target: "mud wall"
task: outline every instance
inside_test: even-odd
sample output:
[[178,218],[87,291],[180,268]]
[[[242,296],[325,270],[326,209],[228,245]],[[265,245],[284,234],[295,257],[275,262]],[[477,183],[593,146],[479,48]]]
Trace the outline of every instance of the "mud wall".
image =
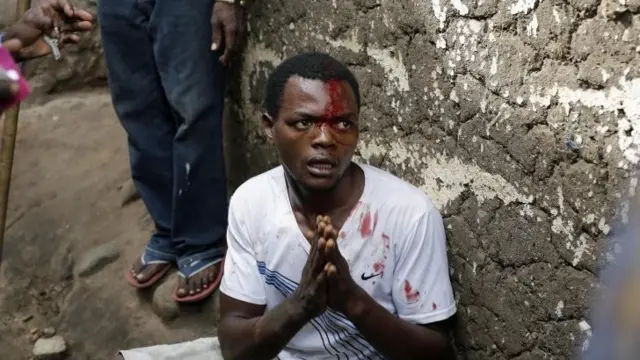
[[[627,221],[628,199],[638,182],[631,171],[640,159],[640,26],[640,0],[283,0],[254,2],[250,10],[250,34],[244,56],[234,65],[241,81],[231,84],[226,123],[229,177],[232,190],[246,178],[278,163],[258,125],[267,74],[283,59],[300,51],[315,50],[327,51],[347,63],[358,76],[363,91],[362,140],[358,154],[359,160],[387,169],[425,190],[441,209],[447,226],[450,251],[451,273],[459,305],[458,347],[467,359],[521,359],[568,358],[587,345],[591,330],[588,315],[589,295],[601,262],[612,256],[614,249],[605,248],[603,238],[619,221]],[[92,84],[104,84],[105,76],[98,33],[68,51],[63,61],[39,60],[29,69],[35,89],[41,94]],[[94,9],[96,2],[81,1]]]
[[362,84],[363,102],[362,114],[363,130],[359,159],[395,173],[426,191],[442,210],[449,236],[451,273],[460,307],[459,347],[468,359],[520,359],[569,358],[587,346],[591,332],[588,314],[589,297],[601,260],[612,256],[604,246],[604,236],[627,215],[627,200],[638,182],[630,171],[640,158],[640,24],[640,0],[414,0],[382,1],[378,0],[310,1],[281,0],[255,3],[251,10],[251,34],[242,66],[242,81],[234,91],[237,139],[232,156],[236,165],[245,159],[249,175],[264,169],[275,160],[258,127],[265,81],[270,70],[286,57],[304,50],[326,50],[351,66]]

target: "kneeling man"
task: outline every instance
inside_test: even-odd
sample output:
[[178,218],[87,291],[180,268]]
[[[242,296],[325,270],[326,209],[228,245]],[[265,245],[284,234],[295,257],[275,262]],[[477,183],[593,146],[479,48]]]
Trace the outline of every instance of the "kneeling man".
[[451,359],[455,358],[449,335],[449,320],[457,310],[449,277],[445,235],[442,218],[427,195],[417,188],[387,172],[352,160],[359,138],[360,95],[358,82],[346,66],[328,55],[320,53],[306,53],[287,59],[275,69],[268,82],[264,123],[268,137],[275,145],[282,165],[247,181],[231,197],[227,238],[228,247],[221,289],[221,322],[218,330],[220,347],[224,359]]

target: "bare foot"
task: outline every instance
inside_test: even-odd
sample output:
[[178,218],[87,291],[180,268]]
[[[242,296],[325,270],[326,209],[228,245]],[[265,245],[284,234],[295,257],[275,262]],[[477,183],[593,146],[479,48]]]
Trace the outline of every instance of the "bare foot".
[[219,262],[210,266],[206,269],[188,279],[181,276],[179,278],[177,295],[180,297],[193,296],[206,289],[215,281],[218,275],[218,272],[222,270]]
[[141,260],[139,257],[131,267],[130,271],[134,278],[140,283],[144,283],[150,279],[156,274],[166,268],[167,264],[153,264],[143,265]]

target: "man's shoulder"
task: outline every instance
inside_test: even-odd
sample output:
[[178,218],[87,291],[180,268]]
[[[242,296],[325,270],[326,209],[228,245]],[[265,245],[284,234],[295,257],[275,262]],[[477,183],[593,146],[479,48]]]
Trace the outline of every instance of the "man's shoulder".
[[400,208],[420,214],[426,214],[432,211],[437,211],[435,206],[429,195],[419,188],[391,173],[382,169],[368,165],[362,165],[367,177],[367,181],[370,181],[371,187],[370,195],[377,198],[380,202],[384,203],[385,207],[392,207],[396,209]]
[[251,208],[258,208],[260,204],[267,204],[282,193],[280,187],[284,179],[283,168],[278,166],[248,179],[237,188],[231,197],[230,206],[235,206],[250,205]]

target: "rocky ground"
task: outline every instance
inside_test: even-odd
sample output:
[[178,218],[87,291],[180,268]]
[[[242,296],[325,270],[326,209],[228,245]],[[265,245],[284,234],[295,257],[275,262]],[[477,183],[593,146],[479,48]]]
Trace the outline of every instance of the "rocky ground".
[[124,281],[124,272],[128,263],[138,255],[149,235],[151,223],[141,201],[133,201],[123,206],[131,194],[125,136],[114,115],[108,94],[103,90],[59,95],[42,105],[22,109],[12,182],[8,226],[0,274],[0,347],[3,360],[18,360],[36,358],[51,358],[51,353],[64,353],[62,358],[75,360],[86,359],[96,360],[111,359],[117,349],[214,335],[217,321],[216,298],[197,306],[177,307],[169,297],[177,277],[173,273],[158,287],[147,292],[137,293]]

